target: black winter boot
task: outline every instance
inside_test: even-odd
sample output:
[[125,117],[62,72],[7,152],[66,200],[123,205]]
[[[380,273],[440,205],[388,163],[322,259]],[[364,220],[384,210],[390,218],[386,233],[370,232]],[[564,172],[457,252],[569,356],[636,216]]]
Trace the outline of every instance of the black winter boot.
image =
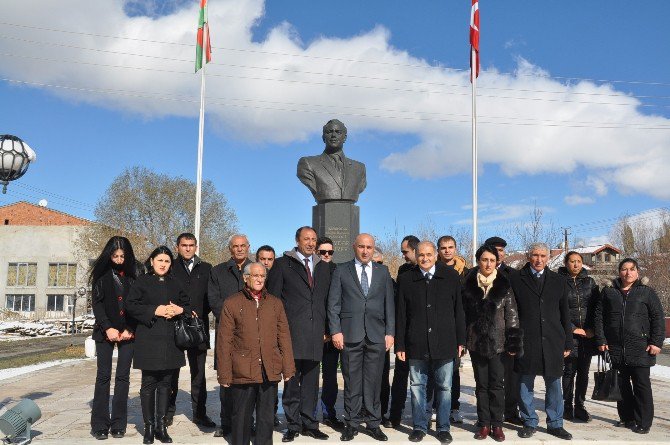
[[142,391],[141,389],[140,394],[141,405],[144,423],[144,431],[143,444],[154,444],[155,416],[155,412],[156,400],[155,391]]
[[170,400],[170,387],[163,387],[159,386],[157,389],[156,418],[155,438],[159,440],[162,443],[171,443],[173,442],[172,438],[168,435],[166,417]]

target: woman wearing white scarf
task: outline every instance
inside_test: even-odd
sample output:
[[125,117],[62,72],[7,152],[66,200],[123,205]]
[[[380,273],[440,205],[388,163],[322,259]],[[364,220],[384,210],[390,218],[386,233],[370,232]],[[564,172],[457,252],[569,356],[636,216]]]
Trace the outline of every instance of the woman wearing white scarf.
[[504,368],[502,360],[502,354],[522,355],[522,332],[519,327],[515,298],[509,281],[504,274],[498,274],[496,268],[498,253],[494,246],[484,245],[475,252],[478,268],[470,273],[464,282],[462,295],[466,314],[467,340],[466,345],[471,354],[476,384],[477,411],[479,431],[474,435],[475,439],[482,440],[490,435],[495,441],[502,441],[506,439],[502,429],[504,405]]

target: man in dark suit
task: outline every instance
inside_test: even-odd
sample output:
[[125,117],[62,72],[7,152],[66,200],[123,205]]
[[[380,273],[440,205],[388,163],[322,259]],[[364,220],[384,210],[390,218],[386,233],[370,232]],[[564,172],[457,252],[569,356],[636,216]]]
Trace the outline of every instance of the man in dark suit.
[[549,249],[546,244],[534,243],[528,249],[528,263],[517,273],[509,276],[517,303],[520,327],[524,332],[524,355],[515,359],[515,369],[520,375],[520,414],[525,426],[518,433],[521,438],[529,438],[534,434],[538,424],[538,417],[533,406],[535,376],[542,376],[546,386],[545,406],[548,433],[562,439],[569,440],[573,437],[563,427],[563,413],[562,380],[564,357],[568,356],[572,348],[571,320],[569,311],[567,282],[564,277],[550,270],[546,265],[549,258]]
[[326,146],[324,152],[320,155],[300,158],[297,168],[297,175],[301,182],[309,188],[317,203],[323,203],[331,201],[345,201],[356,202],[366,186],[366,172],[364,164],[345,157],[343,150],[343,146],[347,136],[347,130],[343,123],[338,120],[334,119],[324,125],[322,138]]
[[[207,294],[210,307],[215,317],[215,333],[218,328],[224,300],[234,294],[241,291],[244,287],[243,270],[246,265],[250,263],[249,257],[249,242],[246,235],[237,234],[231,237],[228,244],[231,255],[230,259],[212,268],[209,281]],[[231,430],[232,402],[232,396],[229,388],[221,387],[219,393],[221,405],[221,427],[215,431],[214,437],[222,437],[229,434]],[[217,365],[216,346],[214,364],[216,369]]]
[[[503,354],[502,358],[504,369],[505,408],[504,413],[504,420],[509,423],[519,425],[523,425],[523,420],[520,418],[518,409],[520,388],[519,383],[519,375],[514,370],[514,364],[515,360],[514,356],[507,354]],[[497,236],[486,239],[484,243],[495,247],[498,253],[497,271],[509,278],[510,274],[518,272],[503,262],[506,256],[505,249],[507,245],[506,240]]]
[[320,370],[319,365],[322,358],[325,335],[326,312],[325,307],[330,281],[330,267],[315,254],[317,238],[315,230],[310,227],[301,227],[296,232],[295,238],[297,245],[293,250],[285,252],[283,256],[277,259],[268,274],[267,291],[283,300],[290,329],[296,370],[296,374],[284,384],[282,400],[288,425],[288,429],[282,438],[282,442],[291,442],[300,434],[321,440],[327,440],[329,436],[320,431],[315,414],[318,396]]
[[[209,333],[209,315],[211,311],[207,297],[207,289],[212,265],[203,261],[196,255],[197,247],[197,241],[194,235],[190,233],[181,233],[177,239],[177,251],[178,255],[173,265],[172,270],[174,277],[182,286],[190,298],[191,308],[204,322],[206,332]],[[192,420],[195,424],[207,427],[213,427],[217,426],[207,415],[206,406],[207,391],[205,381],[205,364],[209,342],[186,350],[190,369],[191,383]],[[176,408],[176,401],[180,368],[177,368],[172,377],[172,388],[166,421],[171,425]]]
[[451,391],[454,361],[461,355],[465,344],[465,318],[461,297],[461,283],[457,272],[443,263],[437,262],[437,248],[431,241],[420,242],[417,251],[417,266],[402,275],[398,279],[397,316],[397,335],[396,354],[400,361],[409,361],[412,399],[413,431],[409,437],[410,442],[420,442],[427,432],[430,419],[426,411],[428,377],[433,374],[437,414],[437,439],[442,443],[451,443],[450,430]]
[[[391,402],[387,420],[384,420],[384,426],[388,428],[398,428],[401,423],[403,411],[406,403],[409,374],[409,366],[407,362],[399,360],[396,355],[394,359],[394,373],[391,386]],[[416,264],[416,250],[420,241],[415,235],[406,235],[401,242],[401,253],[405,261],[398,269],[397,280],[403,274],[413,268]],[[395,302],[397,307],[397,289]],[[426,408],[431,409],[430,405]]]
[[[341,437],[341,441],[351,441],[356,434],[358,425],[363,422],[367,422],[367,433],[377,440],[386,441],[388,437],[380,430],[381,416],[380,392],[385,352],[393,346],[395,331],[395,316],[393,283],[387,267],[373,262],[374,238],[368,234],[359,234],[354,243],[355,259],[339,265],[333,274],[328,301],[328,318],[333,344],[342,351],[342,367],[344,383],[345,428]],[[365,417],[360,415],[365,411]]]

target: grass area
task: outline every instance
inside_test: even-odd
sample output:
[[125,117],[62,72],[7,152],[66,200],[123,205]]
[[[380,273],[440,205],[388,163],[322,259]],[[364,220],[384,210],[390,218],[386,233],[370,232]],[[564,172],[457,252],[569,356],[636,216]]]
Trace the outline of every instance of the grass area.
[[84,345],[77,345],[75,346],[68,346],[58,350],[40,353],[25,355],[3,359],[0,359],[0,369],[12,368],[26,366],[50,361],[67,359],[84,358],[85,354]]

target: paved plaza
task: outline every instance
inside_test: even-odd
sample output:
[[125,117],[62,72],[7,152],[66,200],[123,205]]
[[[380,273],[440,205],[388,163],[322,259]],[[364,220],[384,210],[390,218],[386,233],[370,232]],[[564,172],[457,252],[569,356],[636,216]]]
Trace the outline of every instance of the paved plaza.
[[[101,443],[90,436],[90,403],[92,399],[96,368],[95,359],[85,359],[66,363],[0,381],[0,406],[12,405],[23,398],[32,398],[42,410],[42,417],[34,426],[34,443],[47,444],[86,444]],[[603,441],[609,444],[614,443],[636,442],[642,444],[670,442],[670,379],[652,379],[655,401],[655,415],[654,424],[650,434],[645,436],[636,434],[626,429],[614,427],[617,417],[615,404],[587,401],[587,408],[594,418],[589,424],[566,422],[565,428],[573,434],[575,443]],[[213,429],[203,429],[191,423],[190,395],[181,389],[178,396],[177,414],[169,431],[175,442],[183,444],[227,443],[224,439],[212,437]],[[462,390],[461,407],[466,420],[463,425],[452,425],[453,443],[493,443],[492,438],[482,442],[473,439],[476,417],[473,374],[469,361],[466,356],[461,373]],[[128,428],[126,437],[122,439],[109,438],[106,443],[115,444],[141,443],[143,424],[139,399],[140,371],[134,369],[131,373]],[[566,443],[545,433],[544,413],[539,412],[541,428],[532,439],[519,439],[516,433],[518,426],[505,425],[506,443]],[[218,391],[211,350],[209,351],[207,375],[208,385],[208,415],[218,421],[219,408]],[[411,430],[411,410],[408,397],[401,431],[385,429],[391,444],[409,443],[407,437]],[[536,407],[542,409],[544,393],[542,382],[538,379],[536,385]],[[329,443],[339,442],[340,433],[322,425],[322,430],[330,435]],[[182,368],[180,388],[189,389],[188,368]],[[351,444],[378,443],[371,438],[360,433]],[[299,437],[294,443],[304,444],[317,442],[309,438]],[[438,443],[434,436],[428,435],[422,443]],[[274,438],[275,443],[281,443],[281,431],[276,431]],[[342,395],[341,390],[338,402],[338,412],[342,414]]]

